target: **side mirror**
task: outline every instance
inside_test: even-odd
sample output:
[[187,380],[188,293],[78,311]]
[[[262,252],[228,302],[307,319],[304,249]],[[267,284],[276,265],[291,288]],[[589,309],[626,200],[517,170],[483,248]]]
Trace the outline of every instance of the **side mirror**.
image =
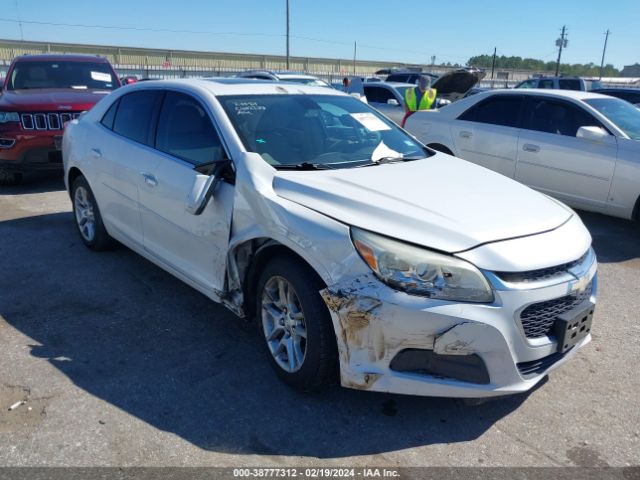
[[393,99],[387,99],[387,104],[391,106],[400,106],[399,100],[391,98]]
[[196,166],[195,170],[199,172],[208,167],[211,170],[209,174],[201,173],[197,175],[187,198],[185,209],[189,213],[195,215],[199,215],[203,212],[214,193],[217,186],[222,179],[223,172],[230,164],[230,160],[222,160],[210,164]]
[[609,135],[603,128],[595,126],[583,126],[578,129],[576,136],[577,138],[581,138],[595,142],[601,142],[605,140]]

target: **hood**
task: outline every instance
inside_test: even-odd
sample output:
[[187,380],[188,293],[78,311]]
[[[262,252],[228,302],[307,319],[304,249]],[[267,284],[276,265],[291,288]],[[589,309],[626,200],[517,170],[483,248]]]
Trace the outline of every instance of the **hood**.
[[81,111],[88,110],[93,107],[96,103],[110,93],[112,92],[108,90],[85,90],[63,89],[26,89],[24,90],[4,90],[0,96],[0,107],[4,109],[9,109],[20,112],[33,111],[53,111],[62,110]]
[[555,229],[567,221],[573,214],[569,209],[539,193],[504,176],[457,158],[439,153],[427,159],[402,163],[388,164],[359,168],[301,172],[279,171],[275,176],[273,186],[277,195],[322,213],[343,223],[430,248],[451,253],[463,251],[488,242],[530,235]]
[[465,94],[483,78],[484,78],[486,74],[483,70],[475,69],[462,69],[449,72],[440,76],[437,80],[433,82],[432,87],[437,89],[438,93],[443,95],[450,94]]

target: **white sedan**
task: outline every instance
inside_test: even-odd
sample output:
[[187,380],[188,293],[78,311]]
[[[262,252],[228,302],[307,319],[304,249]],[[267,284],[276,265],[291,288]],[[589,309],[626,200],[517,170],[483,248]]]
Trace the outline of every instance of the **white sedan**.
[[235,79],[144,82],[120,88],[66,128],[63,140],[65,180],[73,204],[74,220],[84,245],[99,251],[118,241],[244,318],[255,319],[266,356],[279,376],[289,384],[307,390],[341,379],[345,387],[411,394],[472,397],[508,394],[528,390],[589,342],[597,288],[597,265],[590,236],[578,216],[566,206],[502,176],[458,159],[428,150],[376,110],[353,97],[327,88]]
[[640,220],[640,110],[620,99],[594,93],[575,91],[518,89],[488,91],[459,101],[438,111],[419,112],[410,117],[405,128],[419,140],[437,150],[457,156],[500,173],[557,198],[576,208],[599,212],[628,219]]

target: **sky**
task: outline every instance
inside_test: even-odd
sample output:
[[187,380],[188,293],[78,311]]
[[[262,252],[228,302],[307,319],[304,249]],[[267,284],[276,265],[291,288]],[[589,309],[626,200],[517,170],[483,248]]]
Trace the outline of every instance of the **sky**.
[[[291,56],[353,59],[355,41],[358,59],[430,64],[433,55],[437,64],[446,62],[465,64],[471,56],[491,53],[496,46],[498,55],[530,57],[552,62],[557,56],[556,40],[563,25],[567,26],[569,43],[563,54],[562,63],[600,63],[606,30],[611,29],[605,62],[620,67],[640,61],[640,27],[640,0],[617,0],[613,2],[574,0],[525,2],[484,0],[439,2],[392,0],[290,0]],[[178,2],[143,0],[0,0],[0,38],[173,49],[268,54],[285,54],[285,0],[182,0]]]

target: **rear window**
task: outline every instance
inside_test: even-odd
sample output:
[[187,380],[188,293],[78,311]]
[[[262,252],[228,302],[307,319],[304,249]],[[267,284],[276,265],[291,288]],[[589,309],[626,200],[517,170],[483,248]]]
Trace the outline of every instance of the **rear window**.
[[116,78],[109,64],[100,62],[48,61],[17,61],[11,73],[7,86],[8,90],[37,89],[76,89],[81,90],[90,89],[113,90],[119,86]]

